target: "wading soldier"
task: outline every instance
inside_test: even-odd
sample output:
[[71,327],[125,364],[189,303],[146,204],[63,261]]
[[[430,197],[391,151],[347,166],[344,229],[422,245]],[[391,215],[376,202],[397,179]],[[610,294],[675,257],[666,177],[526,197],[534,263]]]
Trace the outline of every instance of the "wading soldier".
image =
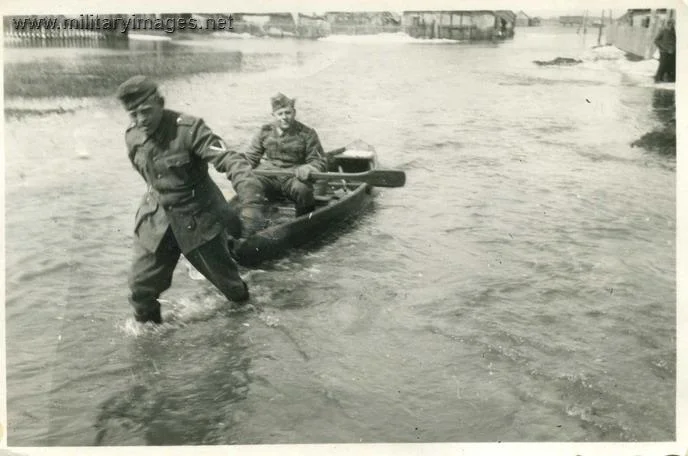
[[310,181],[311,172],[326,171],[326,162],[322,147],[316,132],[295,119],[295,101],[278,92],[271,100],[274,122],[263,126],[253,139],[246,153],[246,157],[253,168],[264,169],[294,169],[295,176],[273,177],[258,176],[269,199],[282,194],[295,203],[297,217],[315,209],[313,185]]
[[130,300],[136,321],[162,323],[158,296],[171,286],[173,272],[181,254],[231,301],[240,302],[249,299],[248,287],[241,278],[227,247],[227,232],[238,238],[241,234],[241,221],[230,209],[225,197],[208,174],[208,162],[220,172],[226,173],[242,203],[241,215],[245,222],[244,227],[250,231],[262,224],[260,204],[263,197],[261,185],[254,175],[249,164],[242,155],[228,149],[222,139],[210,130],[203,120],[164,108],[164,100],[153,81],[144,76],[133,76],[117,89],[117,96],[134,121],[126,131],[125,137],[129,158],[149,187],[135,216],[134,241],[134,258],[129,276]]

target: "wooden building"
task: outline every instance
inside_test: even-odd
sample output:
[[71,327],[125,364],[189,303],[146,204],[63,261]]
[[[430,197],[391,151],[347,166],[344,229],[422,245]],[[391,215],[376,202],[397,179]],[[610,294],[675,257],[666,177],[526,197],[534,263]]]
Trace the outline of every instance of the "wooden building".
[[327,36],[331,34],[331,25],[324,16],[313,15],[309,15],[298,13],[296,27],[296,35],[300,38],[304,38],[315,39]]
[[605,39],[607,44],[613,45],[619,49],[643,59],[651,59],[656,49],[654,42],[655,38],[668,19],[675,19],[676,13],[674,9],[629,9],[626,13],[607,27]]
[[531,25],[531,18],[525,13],[522,10],[517,13],[516,18],[516,26],[519,27],[527,27]]
[[498,31],[498,36],[503,39],[508,38],[512,38],[514,35],[514,29],[516,25],[516,15],[513,11],[505,10],[498,10],[494,12],[496,17],[496,27]]
[[330,32],[330,27],[325,18],[320,16],[297,13],[232,13],[234,19],[232,31],[236,33],[247,33],[258,36],[283,37],[310,38],[316,38],[327,36]]
[[584,16],[559,16],[559,23],[563,26],[579,26],[583,25],[585,20]]
[[476,11],[404,11],[402,18],[402,25],[405,32],[414,38],[463,40],[469,41],[476,40],[486,40],[499,39],[503,30],[513,35],[513,22],[510,20],[512,16],[502,11],[474,10]]
[[397,14],[386,11],[380,12],[326,12],[325,17],[330,25],[332,34],[343,35],[366,35],[384,33],[396,33],[402,31],[401,22],[401,17]]

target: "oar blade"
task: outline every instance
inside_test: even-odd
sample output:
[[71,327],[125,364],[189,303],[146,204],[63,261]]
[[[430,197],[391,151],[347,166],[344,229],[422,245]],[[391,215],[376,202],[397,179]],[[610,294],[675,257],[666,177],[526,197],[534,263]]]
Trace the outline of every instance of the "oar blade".
[[[386,187],[391,188],[404,186],[406,181],[405,172],[400,170],[382,169],[374,169],[369,171],[357,173],[319,172],[315,172],[310,175],[315,179],[332,180],[345,180],[351,182],[363,182],[376,187]],[[266,176],[288,176],[293,175],[293,170],[254,170],[255,174]]]
[[375,169],[364,172],[356,173],[340,173],[336,172],[324,173],[312,173],[312,177],[316,179],[333,180],[345,180],[349,182],[363,182],[376,187],[386,187],[391,188],[404,186],[406,179],[405,172],[400,170],[384,169]]
[[378,169],[370,172],[368,178],[364,181],[371,185],[379,187],[389,187],[387,188],[404,187],[406,180],[406,176],[404,171],[398,170],[392,170]]

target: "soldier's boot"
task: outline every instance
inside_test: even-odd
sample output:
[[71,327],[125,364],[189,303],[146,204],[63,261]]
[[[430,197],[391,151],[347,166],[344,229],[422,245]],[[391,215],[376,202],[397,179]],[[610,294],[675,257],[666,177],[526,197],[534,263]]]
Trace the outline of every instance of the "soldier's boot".
[[161,308],[160,303],[156,300],[145,302],[135,301],[130,297],[129,301],[134,306],[134,317],[136,321],[141,323],[152,322],[156,324],[162,324]]
[[249,290],[248,286],[246,282],[242,281],[244,290],[243,294],[238,297],[238,299],[234,299],[234,301],[241,304],[244,303],[249,300],[250,296]]
[[141,323],[152,322],[157,324],[161,324],[162,320],[160,308],[143,313],[136,311],[134,316],[136,321]]
[[245,305],[249,301],[250,295],[248,286],[245,281],[241,280],[241,285],[229,287],[225,284],[220,283],[216,285],[219,290],[232,304],[232,306],[241,306]]

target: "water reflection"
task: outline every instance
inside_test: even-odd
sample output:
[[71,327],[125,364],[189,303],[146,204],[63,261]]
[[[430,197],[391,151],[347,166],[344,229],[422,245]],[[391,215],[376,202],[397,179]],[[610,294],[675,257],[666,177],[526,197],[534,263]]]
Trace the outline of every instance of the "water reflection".
[[666,125],[675,125],[676,117],[675,94],[675,90],[659,89],[655,89],[653,93],[653,98],[652,103],[653,109],[659,119]]
[[[217,72],[242,71],[243,52],[208,50],[180,46],[170,41],[114,40],[110,43],[86,40],[79,46],[67,46],[68,42],[64,42],[67,52],[56,55],[45,56],[44,49],[36,46],[27,47],[19,61],[6,61],[4,67],[5,89],[5,97],[75,97],[110,96],[121,82],[136,74],[146,74],[160,81],[181,75],[205,72]],[[117,50],[127,52],[83,52],[84,48],[92,49]],[[33,57],[29,49],[35,49]]]
[[128,49],[130,45],[131,41],[124,39],[106,36],[107,37],[90,37],[68,36],[57,39],[44,39],[38,36],[37,37],[19,38],[14,40],[12,36],[5,35],[4,40],[4,46],[7,48],[20,48],[24,49],[39,48],[82,48],[105,49]]
[[640,147],[646,150],[659,153],[660,155],[671,156],[676,156],[676,118],[675,91],[664,89],[655,89],[653,93],[652,102],[652,107],[657,119],[661,122],[660,126],[645,134],[631,144]]
[[154,52],[157,54],[163,54],[161,53],[171,54],[178,46],[170,40],[145,40],[133,39],[128,41],[128,49],[132,51]]
[[[249,370],[252,361],[247,355],[243,335],[245,328],[237,318],[226,320],[227,324],[195,335],[196,340],[183,340],[158,334],[147,334],[140,336],[133,345],[131,376],[125,389],[115,392],[98,406],[99,411],[94,425],[96,433],[93,445],[173,445],[228,444],[232,439],[232,429],[242,414],[240,403],[247,398],[250,383]],[[187,346],[197,346],[196,350],[189,351]]]
[[[12,49],[22,49],[21,55],[23,60],[34,60],[45,56],[44,49],[74,49],[73,56],[78,56],[84,50],[123,51],[142,51],[155,52],[166,51],[170,52],[179,46],[168,37],[163,35],[153,37],[153,39],[123,38],[116,36],[68,36],[51,39],[46,39],[39,36],[18,38],[10,35],[4,35],[3,46],[10,51],[10,61],[14,54]],[[65,54],[68,59],[70,56]]]

